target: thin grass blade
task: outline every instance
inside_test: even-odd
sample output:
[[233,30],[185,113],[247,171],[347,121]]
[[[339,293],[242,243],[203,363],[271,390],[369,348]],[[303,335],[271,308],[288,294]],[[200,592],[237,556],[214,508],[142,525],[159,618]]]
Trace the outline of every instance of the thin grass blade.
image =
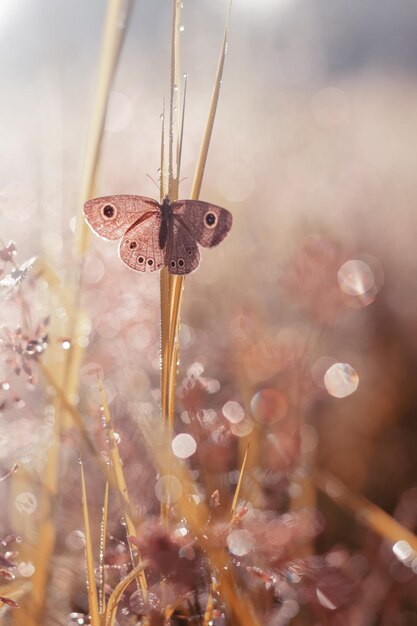
[[88,507],[86,488],[83,463],[80,459],[81,475],[82,500],[85,534],[85,548],[86,558],[87,580],[88,591],[89,611],[91,623],[91,626],[101,626],[97,589],[95,574],[94,560],[90,527]]

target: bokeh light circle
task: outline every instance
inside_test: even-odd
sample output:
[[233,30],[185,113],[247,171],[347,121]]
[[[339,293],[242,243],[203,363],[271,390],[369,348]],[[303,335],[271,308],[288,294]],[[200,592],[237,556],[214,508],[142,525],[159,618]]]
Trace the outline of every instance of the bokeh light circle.
[[358,260],[349,260],[341,266],[337,274],[338,282],[341,290],[348,295],[355,296],[363,295],[375,287],[373,273],[369,266],[364,261]]
[[188,458],[194,454],[197,448],[196,440],[190,434],[182,433],[174,437],[172,444],[172,449],[175,456],[182,459]]
[[353,367],[346,363],[334,363],[326,372],[324,379],[325,386],[329,394],[338,398],[343,398],[348,396],[355,392],[359,383],[359,378]]
[[235,424],[239,423],[244,419],[245,415],[244,410],[238,402],[234,401],[229,401],[223,406],[222,411],[224,416],[230,423]]
[[230,552],[236,556],[243,556],[249,553],[252,549],[254,545],[253,539],[251,534],[247,530],[237,529],[229,533],[227,540],[227,545]]
[[173,475],[164,475],[159,478],[156,483],[155,488],[155,492],[157,497],[160,502],[167,503],[172,503],[177,501],[181,497],[182,493],[182,486],[179,480]]
[[256,393],[251,400],[251,410],[254,418],[259,422],[263,424],[270,424],[279,421],[286,415],[287,409],[287,402],[283,394],[277,390],[269,388],[266,388]]

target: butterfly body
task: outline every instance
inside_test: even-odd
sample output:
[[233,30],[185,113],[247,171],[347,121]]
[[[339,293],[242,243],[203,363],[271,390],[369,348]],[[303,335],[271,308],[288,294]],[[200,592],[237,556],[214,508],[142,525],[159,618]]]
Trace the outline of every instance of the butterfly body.
[[138,271],[155,271],[166,265],[172,274],[186,274],[196,269],[199,263],[200,255],[197,243],[205,247],[212,247],[220,243],[230,230],[232,223],[232,216],[227,210],[205,202],[193,200],[180,200],[172,202],[166,196],[161,203],[153,199],[141,196],[115,195],[90,200],[85,204],[84,211],[86,220],[92,229],[103,238],[112,240],[120,238],[119,251],[121,259],[131,268]]

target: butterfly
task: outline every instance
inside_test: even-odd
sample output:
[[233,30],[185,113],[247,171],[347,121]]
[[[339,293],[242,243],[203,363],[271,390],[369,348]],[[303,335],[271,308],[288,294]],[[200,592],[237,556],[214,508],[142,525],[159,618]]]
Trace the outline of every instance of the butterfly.
[[213,247],[223,240],[232,227],[232,214],[225,209],[199,200],[178,200],[171,203],[168,197],[164,198],[162,204],[148,197],[129,195],[114,195],[89,200],[84,206],[84,215],[89,226],[101,237],[110,240],[120,239],[119,253],[122,260],[131,268],[138,271],[156,271],[166,265],[170,273],[182,275],[190,273],[199,266],[200,254],[197,243],[205,247]]

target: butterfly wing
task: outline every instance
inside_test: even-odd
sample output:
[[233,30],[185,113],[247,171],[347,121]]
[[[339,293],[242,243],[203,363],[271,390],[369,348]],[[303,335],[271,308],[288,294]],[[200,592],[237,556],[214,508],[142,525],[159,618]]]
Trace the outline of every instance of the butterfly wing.
[[170,206],[174,216],[174,220],[182,226],[189,234],[193,238],[200,244],[205,247],[213,247],[223,240],[231,228],[232,224],[232,216],[230,212],[220,207],[204,202],[196,200],[180,200],[172,203]]
[[89,225],[97,234],[106,239],[113,240],[120,238],[137,220],[143,221],[147,219],[160,211],[160,206],[158,202],[150,198],[141,196],[121,195],[110,196],[92,199],[85,203],[84,208],[85,217]]
[[133,224],[126,232],[119,244],[119,253],[122,260],[131,268],[138,271],[154,271],[162,268],[165,260],[164,249],[161,249],[159,243],[159,233],[161,222],[161,216],[159,211],[153,213],[145,219]]
[[200,255],[196,241],[182,225],[174,219],[171,219],[168,232],[168,237],[166,247],[165,262],[170,273],[181,275],[188,274],[199,266]]

